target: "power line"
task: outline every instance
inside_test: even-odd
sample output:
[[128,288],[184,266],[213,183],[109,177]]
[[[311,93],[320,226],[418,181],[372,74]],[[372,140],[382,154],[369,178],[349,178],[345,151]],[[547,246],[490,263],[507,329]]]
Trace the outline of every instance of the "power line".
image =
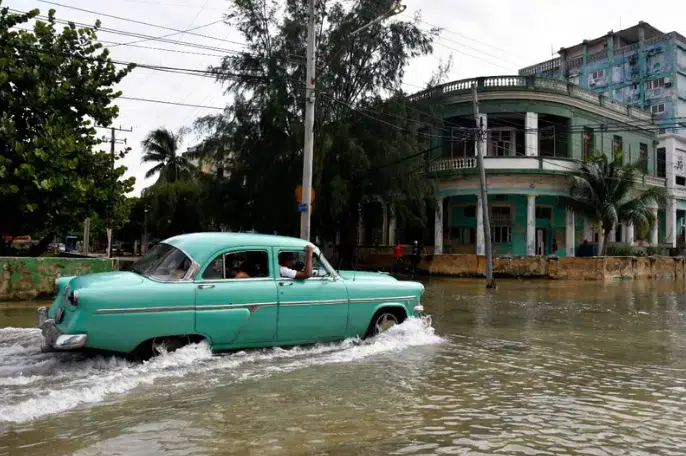
[[215,106],[199,105],[177,102],[168,101],[143,98],[123,96],[116,98],[119,99],[144,102],[163,104],[170,105],[188,107],[202,109],[207,109],[220,110],[222,111],[226,108],[217,107]]
[[[99,16],[109,17],[115,19],[161,29],[173,31],[177,33],[185,34],[228,43],[237,44],[241,46],[246,46],[244,43],[217,37],[195,33],[188,30],[183,30],[161,25],[124,17],[104,13],[87,9],[71,6],[47,0],[35,0],[42,3],[50,4],[74,10],[85,12]],[[207,0],[206,1],[205,5],[207,4]]]

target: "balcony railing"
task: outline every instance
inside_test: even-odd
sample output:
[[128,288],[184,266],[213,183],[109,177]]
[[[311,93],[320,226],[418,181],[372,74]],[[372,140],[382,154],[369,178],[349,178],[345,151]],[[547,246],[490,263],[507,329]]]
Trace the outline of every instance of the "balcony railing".
[[639,109],[630,105],[616,101],[603,95],[562,80],[553,78],[544,78],[532,76],[495,76],[493,77],[482,77],[456,81],[448,83],[411,95],[410,100],[416,101],[438,96],[466,94],[475,86],[479,92],[506,90],[532,90],[556,93],[583,100],[645,122],[645,128],[653,127],[651,113]]
[[[580,161],[566,158],[538,156],[508,156],[502,157],[486,156],[484,159],[484,165],[485,169],[494,171],[498,170],[502,171],[525,170],[538,170],[554,172],[566,172],[571,173],[579,169]],[[458,158],[450,158],[440,159],[431,163],[428,168],[429,173],[470,169],[477,169],[477,163],[476,157],[462,157]],[[639,175],[636,180],[637,183],[653,186],[666,186],[666,179],[654,176],[646,175]],[[684,197],[686,200],[686,191],[684,191]]]

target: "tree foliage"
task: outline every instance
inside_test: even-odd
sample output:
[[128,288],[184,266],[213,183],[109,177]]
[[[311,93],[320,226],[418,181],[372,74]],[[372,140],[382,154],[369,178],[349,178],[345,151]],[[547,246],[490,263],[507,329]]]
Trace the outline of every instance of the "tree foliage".
[[[422,160],[416,136],[418,117],[400,87],[409,59],[432,52],[433,31],[424,31],[413,21],[405,21],[397,17],[378,22],[356,34],[351,33],[389,11],[391,0],[358,0],[352,3],[332,0],[322,0],[317,5],[317,86],[313,186],[316,192],[313,213],[314,230],[320,237],[332,240],[335,232],[354,233],[358,218],[358,205],[369,198],[379,196],[419,218],[424,218],[423,197],[430,191],[425,181],[417,172]],[[220,66],[211,69],[235,101],[223,114],[198,119],[197,126],[209,133],[210,143],[206,156],[220,151],[222,160],[231,156],[229,180],[234,182],[231,198],[240,197],[247,203],[232,224],[253,227],[258,231],[297,234],[299,227],[295,191],[302,178],[302,165],[307,7],[306,2],[290,0],[279,10],[280,2],[269,0],[232,0],[227,22],[243,34],[249,51],[226,56]],[[347,245],[354,244],[354,237],[349,235]]]
[[109,56],[109,52],[95,41],[100,22],[89,28],[78,28],[73,24],[64,27],[62,31],[57,31],[54,10],[50,10],[47,22],[36,21],[31,31],[20,28],[40,14],[37,9],[25,14],[13,14],[6,8],[0,8],[0,112],[0,231],[11,235],[32,234],[43,230],[50,239],[55,232],[64,231],[94,212],[107,217],[123,217],[125,210],[125,194],[132,190],[134,179],[121,180],[126,168],[114,165],[109,153],[100,150],[102,140],[98,138],[95,126],[108,126],[117,117],[118,109],[112,102],[121,94],[113,89],[133,68],[117,69]]
[[165,128],[160,128],[150,131],[142,143],[143,152],[142,163],[156,163],[153,167],[146,172],[145,177],[149,178],[159,173],[161,181],[172,182],[179,180],[189,179],[193,174],[195,167],[191,164],[186,155],[181,152],[182,141],[186,133],[185,128],[175,133]]
[[589,161],[580,165],[580,169],[572,177],[572,183],[569,196],[565,200],[566,204],[574,213],[586,217],[600,225],[603,233],[602,256],[606,252],[610,234],[620,223],[631,224],[643,235],[657,222],[651,208],[664,203],[666,196],[665,188],[653,186],[639,188],[638,179],[641,173],[640,163],[623,164],[623,154],[619,153],[610,160],[606,154],[597,154]]

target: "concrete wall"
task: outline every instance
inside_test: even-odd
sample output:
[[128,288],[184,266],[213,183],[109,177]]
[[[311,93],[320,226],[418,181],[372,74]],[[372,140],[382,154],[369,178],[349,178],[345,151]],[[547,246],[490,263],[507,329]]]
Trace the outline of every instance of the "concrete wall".
[[[537,257],[508,257],[494,259],[494,273],[499,276],[510,277],[524,277],[556,279],[587,280],[630,279],[663,278],[685,278],[684,259],[668,257],[609,257],[559,258]],[[434,274],[439,274],[463,276],[483,276],[485,272],[485,258],[474,255],[441,255],[433,258],[428,270]]]
[[[686,263],[684,258],[662,257],[586,257],[581,258],[571,257],[498,257],[494,258],[494,274],[501,277],[518,278],[534,278],[580,280],[647,279],[674,278],[686,278]],[[460,277],[481,277],[485,275],[485,257],[472,254],[425,256],[418,267],[433,274]],[[372,254],[365,257],[364,266],[369,269],[389,270],[395,262],[391,255],[383,254]]]
[[1,274],[0,279],[0,300],[21,299],[30,299],[48,297],[52,297],[54,293],[54,280],[58,277],[64,276],[81,275],[89,273],[108,272],[118,269],[118,260],[102,258],[76,258],[42,257],[35,258],[23,257],[0,257]]

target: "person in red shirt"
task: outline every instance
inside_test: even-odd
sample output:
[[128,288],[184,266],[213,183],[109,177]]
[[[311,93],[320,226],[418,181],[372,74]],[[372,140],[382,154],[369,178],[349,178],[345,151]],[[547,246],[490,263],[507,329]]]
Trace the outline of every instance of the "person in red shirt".
[[403,248],[401,244],[400,243],[396,243],[393,250],[394,250],[394,256],[396,260],[396,264],[395,265],[396,269],[398,269],[402,266]]

